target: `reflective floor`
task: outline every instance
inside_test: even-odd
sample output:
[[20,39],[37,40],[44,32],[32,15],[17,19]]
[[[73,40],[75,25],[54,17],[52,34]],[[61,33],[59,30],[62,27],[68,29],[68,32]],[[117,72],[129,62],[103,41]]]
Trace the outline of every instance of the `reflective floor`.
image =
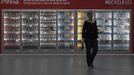
[[88,69],[86,63],[85,55],[0,55],[0,75],[134,75],[134,56],[132,55],[98,55],[96,58],[94,63],[95,67],[94,69]]

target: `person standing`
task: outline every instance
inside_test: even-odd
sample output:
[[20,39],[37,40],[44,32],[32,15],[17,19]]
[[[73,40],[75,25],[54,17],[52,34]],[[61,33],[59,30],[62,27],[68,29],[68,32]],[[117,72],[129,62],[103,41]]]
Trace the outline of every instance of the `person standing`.
[[85,21],[82,29],[82,38],[84,43],[85,41],[86,51],[86,59],[88,67],[89,68],[94,68],[93,61],[94,63],[94,59],[98,51],[98,39],[97,41],[98,35],[98,29],[96,21],[94,17],[94,12],[92,11],[88,11],[87,14],[88,20]]

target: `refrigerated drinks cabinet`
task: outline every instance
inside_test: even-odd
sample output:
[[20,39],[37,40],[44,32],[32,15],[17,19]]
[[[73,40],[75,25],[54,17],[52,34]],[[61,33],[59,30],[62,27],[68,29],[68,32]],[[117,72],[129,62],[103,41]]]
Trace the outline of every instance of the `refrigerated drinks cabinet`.
[[[84,42],[83,44],[82,41],[82,36],[81,36],[83,24],[86,19],[87,21],[87,17],[86,12],[91,10],[76,10],[75,11],[71,10],[3,10],[2,13],[3,17],[2,21],[3,27],[3,50],[11,51],[12,50],[22,50],[28,49],[26,50],[31,50],[35,49],[36,51],[41,50],[48,50],[48,49],[56,51],[61,50],[67,49],[68,51],[72,49],[72,52],[76,51],[83,51],[82,48],[83,46],[85,50]],[[130,34],[131,28],[130,30],[131,24],[131,10],[94,10],[95,13],[94,17],[96,20],[98,28],[101,32],[99,32],[99,36],[98,41],[99,50],[129,50],[130,44]]]
[[58,11],[58,19],[57,17],[58,23],[58,31],[57,29],[58,33],[58,48],[61,49],[73,49],[74,47],[74,12],[72,11]]
[[21,22],[20,15],[20,11],[4,11],[3,16],[3,22],[4,26],[3,29],[3,41],[4,39],[3,43],[4,49],[20,49],[21,44],[20,43],[20,20]]
[[[130,42],[130,26],[131,22],[130,21],[131,17],[130,19],[131,12],[126,10],[116,10],[112,11],[108,10],[95,10],[95,15],[94,15],[97,22],[98,30],[104,30],[102,31],[104,32],[100,31],[99,33],[98,44],[99,50],[129,50]],[[82,31],[83,24],[86,19],[87,19],[86,14],[87,11],[82,11],[82,10],[77,12],[77,21],[78,21],[77,23],[78,27],[77,25],[78,30],[77,35],[78,33],[77,38],[77,48],[80,49],[83,47],[81,32],[82,33],[81,29]]]
[[40,39],[39,37],[40,41],[40,48],[43,49],[56,49],[56,43],[57,45],[56,40],[56,11],[40,11]]
[[22,28],[22,32],[21,30],[22,38],[21,36],[22,40],[22,45],[23,49],[38,49],[39,41],[38,42],[39,38],[38,36],[39,36],[38,26],[39,26],[38,20],[39,22],[38,11],[34,11],[30,10],[32,11],[25,11],[27,10],[21,12],[21,17],[22,21],[21,19]]

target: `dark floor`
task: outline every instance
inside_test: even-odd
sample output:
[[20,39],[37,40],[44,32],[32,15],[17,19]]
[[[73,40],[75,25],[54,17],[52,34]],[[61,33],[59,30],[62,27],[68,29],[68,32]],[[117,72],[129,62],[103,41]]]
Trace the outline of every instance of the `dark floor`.
[[94,62],[95,68],[93,69],[88,69],[86,64],[85,55],[0,55],[0,75],[134,75],[134,56],[132,55],[98,55],[95,60],[95,64]]

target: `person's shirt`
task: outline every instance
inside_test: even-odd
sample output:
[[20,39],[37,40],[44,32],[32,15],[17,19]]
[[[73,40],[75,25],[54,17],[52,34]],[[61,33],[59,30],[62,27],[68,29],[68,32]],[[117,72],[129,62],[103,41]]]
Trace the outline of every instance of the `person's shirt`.
[[95,20],[93,23],[88,21],[85,21],[83,26],[82,33],[82,38],[84,38],[97,39],[98,37],[98,28]]

